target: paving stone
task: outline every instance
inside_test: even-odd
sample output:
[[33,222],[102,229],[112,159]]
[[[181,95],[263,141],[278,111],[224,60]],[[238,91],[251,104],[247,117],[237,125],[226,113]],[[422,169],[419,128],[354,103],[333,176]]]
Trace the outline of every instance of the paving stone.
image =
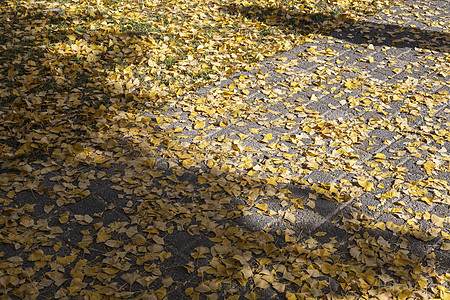
[[[435,246],[433,242],[427,242],[425,243],[422,241],[410,236],[402,236],[398,241],[396,247],[397,249],[402,248],[405,244],[404,248],[412,254],[420,258],[422,262],[424,259],[425,261],[426,255],[427,255],[431,253],[431,252]],[[401,243],[404,242],[404,244]],[[401,245],[400,247],[398,246]]]
[[163,269],[165,266],[166,272],[164,272],[174,280],[174,281],[185,284],[191,280],[200,283],[201,279],[200,278],[196,278],[188,273],[187,269],[182,266],[187,264],[191,261],[193,261],[193,258],[187,255],[187,252],[179,252],[179,249],[174,247],[168,246],[166,251],[172,253],[171,257],[166,260],[163,265]]
[[295,217],[295,224],[289,224],[291,228],[295,231],[299,239],[303,239],[305,237],[310,236],[312,232],[327,220],[321,216],[317,213],[313,209],[305,207],[305,209],[298,211],[294,213]]
[[323,115],[329,120],[346,121],[351,120],[355,118],[355,115],[347,111],[340,109],[333,109],[335,110],[330,110]]
[[384,153],[383,151],[388,148],[391,144],[395,142],[395,138],[397,135],[397,133],[384,129],[376,129],[368,132],[368,138],[360,145],[356,145],[357,149],[363,150],[365,152],[371,155],[375,155],[377,153]]
[[15,195],[15,201],[18,205],[22,206],[27,204],[34,205],[34,214],[39,215],[43,215],[44,213],[44,206],[55,206],[56,204],[56,199],[53,199],[47,195],[42,195],[28,191],[23,191]]
[[442,243],[441,245],[438,245],[434,251],[433,251],[436,257],[434,264],[437,268],[437,271],[443,273],[443,272],[447,272],[450,268],[450,251],[448,250],[441,250]]
[[405,198],[400,194],[397,196],[386,198],[382,198],[383,194],[389,191],[377,188],[375,192],[380,196],[377,196],[372,193],[363,195],[359,197],[352,202],[352,206],[355,211],[359,211],[370,217],[375,219],[382,214],[384,210],[390,207],[394,201],[401,201]]
[[320,113],[321,115],[325,114],[331,110],[331,107],[339,107],[340,105],[339,101],[331,97],[324,97],[326,98],[319,100],[321,101],[313,102],[309,103],[306,107],[308,109],[316,111]]
[[[326,173],[316,170],[312,170],[311,174],[304,179],[315,183],[320,183],[329,184],[333,183],[337,181],[339,176],[333,176],[332,174]],[[342,173],[340,174],[335,174],[338,175],[342,175]]]
[[107,206],[107,203],[103,202],[101,198],[93,196],[88,196],[88,197],[78,200],[75,203],[71,204],[65,206],[66,209],[75,214],[84,215],[88,215],[92,216],[95,214],[103,212]]
[[[313,228],[310,232],[310,236],[312,237],[321,243],[326,243],[334,240],[338,243],[343,243],[349,239],[350,234],[344,230],[338,227],[330,221],[325,221],[317,227]],[[307,239],[304,236],[303,240]],[[321,234],[325,233],[325,235]]]
[[117,209],[106,210],[103,214],[102,213],[101,219],[105,224],[109,224],[115,222],[128,222],[130,221],[129,217],[127,217],[121,210],[119,206]]
[[402,164],[402,168],[403,167],[407,168],[408,172],[405,175],[405,179],[414,181],[418,181],[426,178],[429,176],[425,171],[421,165],[420,167],[417,163],[421,160],[418,158],[412,158]]
[[[235,223],[239,224],[240,227],[244,227],[251,232],[254,232],[268,228],[274,228],[278,229],[282,228],[281,224],[277,223],[279,218],[280,217],[274,216],[270,216],[255,208],[252,208],[247,211],[252,215],[242,216],[234,220]],[[269,204],[275,204],[272,202],[265,200],[263,204],[268,204],[268,210],[279,211],[280,209]]]

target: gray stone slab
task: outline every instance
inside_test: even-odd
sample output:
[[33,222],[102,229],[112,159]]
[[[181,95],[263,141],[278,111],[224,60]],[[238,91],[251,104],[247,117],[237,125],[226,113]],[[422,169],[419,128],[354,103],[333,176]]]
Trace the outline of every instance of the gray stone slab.
[[[279,216],[275,215],[276,216],[270,216],[266,214],[262,211],[255,208],[250,208],[248,211],[249,215],[242,216],[234,220],[235,223],[239,224],[240,227],[244,227],[251,232],[255,232],[259,230],[268,229],[268,228],[279,229],[283,227],[280,223],[276,223],[279,221]],[[264,200],[263,203],[268,204],[268,210],[279,211],[280,209],[279,207],[275,207],[275,202],[271,201]]]
[[320,113],[322,115],[324,115],[328,113],[334,109],[332,108],[337,108],[341,105],[339,101],[336,99],[332,97],[325,97],[321,99],[319,100],[321,101],[313,102],[309,103],[306,107],[307,109],[316,111]]
[[313,211],[308,209],[304,209],[299,211],[295,213],[295,224],[289,224],[296,233],[299,239],[303,239],[310,236],[312,232],[327,220],[321,216]]
[[407,180],[418,181],[426,178],[430,175],[427,174],[422,166],[418,165],[418,162],[421,160],[418,158],[412,158],[410,159],[401,165],[409,171],[405,174],[405,179]]
[[106,208],[107,207],[107,203],[100,197],[96,197],[95,195],[91,195],[87,197],[76,201],[75,203],[66,205],[65,208],[75,214],[86,215],[84,214],[91,215],[91,216],[95,214],[103,212]]
[[[330,221],[324,221],[322,224],[310,231],[310,236],[321,243],[326,243],[334,240],[339,244],[343,243],[348,240],[351,235],[347,232],[334,224]],[[303,240],[307,239],[305,237]]]
[[345,121],[351,120],[355,118],[356,116],[350,112],[342,109],[333,109],[328,111],[324,114],[324,115],[326,119],[330,120]]

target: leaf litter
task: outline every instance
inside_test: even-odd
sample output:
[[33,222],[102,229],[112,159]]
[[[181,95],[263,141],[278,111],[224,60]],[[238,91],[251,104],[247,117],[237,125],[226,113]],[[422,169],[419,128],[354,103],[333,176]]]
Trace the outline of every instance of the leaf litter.
[[[79,296],[86,298],[200,298],[259,299],[276,292],[290,299],[388,298],[448,298],[449,273],[437,268],[438,255],[450,249],[449,215],[438,207],[450,204],[448,180],[441,175],[449,172],[449,132],[448,108],[437,110],[448,102],[448,91],[435,92],[432,88],[445,84],[449,61],[448,51],[432,57],[429,49],[415,49],[434,65],[428,69],[438,77],[381,82],[365,71],[345,62],[346,56],[331,50],[333,39],[323,33],[389,6],[381,1],[280,2],[274,1],[161,1],[115,2],[66,1],[59,3],[10,1],[2,3],[0,73],[2,202],[0,283],[4,294],[29,299],[47,295],[58,299]],[[314,211],[319,199],[356,208],[366,205],[358,200],[374,191],[378,202],[368,209],[397,219],[379,220],[356,210],[330,220],[350,236],[346,244],[324,231],[299,236],[295,225],[305,208]],[[280,83],[274,74],[265,73],[259,63],[281,52],[319,40],[324,43],[306,47],[294,61],[282,56],[273,61],[277,73],[288,77]],[[201,247],[193,245],[186,260],[173,266],[176,234],[192,239],[207,236]],[[360,115],[354,118],[328,118],[313,106],[330,93],[336,101],[327,105],[332,110],[340,107]],[[239,220],[258,214],[284,224],[278,229],[265,228],[255,229],[239,225]],[[412,62],[401,67],[393,58],[384,64],[390,76],[412,74],[422,63]],[[435,241],[436,249],[421,256],[411,251],[407,243]],[[314,172],[334,175],[338,180],[329,183],[313,181]],[[387,129],[396,135],[381,142],[373,132]],[[309,192],[307,197],[299,198],[288,187],[293,184]],[[411,7],[421,21],[429,12],[426,6]],[[222,83],[200,96],[195,89],[214,82]],[[115,196],[98,194],[94,185],[107,185]],[[295,69],[300,60],[319,67],[308,71]],[[408,169],[422,171],[422,178],[409,178]],[[408,207],[410,203],[421,203],[431,210],[418,210]],[[192,279],[178,281],[177,272],[187,272]],[[400,103],[400,114],[392,116],[391,105]],[[391,152],[373,148],[379,145],[392,145]],[[373,63],[373,56],[361,57],[361,63]],[[432,25],[449,29],[445,19]],[[238,134],[231,134],[226,128],[238,128]],[[372,43],[360,52],[375,50]],[[402,161],[407,154],[418,160]],[[377,111],[375,118],[363,113]],[[257,89],[260,97],[249,98]],[[353,46],[344,44],[342,53]],[[423,115],[424,123],[414,123]]]

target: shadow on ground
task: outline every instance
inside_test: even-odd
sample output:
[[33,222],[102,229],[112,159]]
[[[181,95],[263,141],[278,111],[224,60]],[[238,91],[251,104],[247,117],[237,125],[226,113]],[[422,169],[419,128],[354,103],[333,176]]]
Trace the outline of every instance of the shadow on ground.
[[[304,34],[313,33],[320,33],[326,35],[355,44],[372,44],[375,46],[384,46],[402,48],[421,48],[441,52],[449,52],[450,34],[444,31],[436,31],[405,25],[378,23],[367,21],[356,21],[343,15],[335,19],[332,13],[322,13],[308,14],[285,8],[274,6],[263,7],[256,5],[245,6],[232,4],[223,8],[224,13],[239,14],[246,18],[257,20],[268,25],[268,33],[271,27],[274,27],[294,33],[300,33]],[[323,22],[329,20],[329,22]]]

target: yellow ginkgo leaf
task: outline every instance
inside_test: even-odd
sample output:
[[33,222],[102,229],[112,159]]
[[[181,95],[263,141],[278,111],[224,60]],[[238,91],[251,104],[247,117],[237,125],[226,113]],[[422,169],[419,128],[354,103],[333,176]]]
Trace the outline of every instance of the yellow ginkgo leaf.
[[264,203],[259,203],[261,204],[256,204],[255,207],[259,209],[265,211],[266,209],[267,211],[268,205]]
[[374,186],[373,183],[370,182],[362,179],[358,180],[357,179],[358,184],[362,187],[363,187],[364,191],[372,191],[374,190]]
[[238,137],[239,136],[241,140],[243,140],[249,136],[241,133],[238,133]]
[[450,242],[443,242],[440,248],[441,250],[446,251],[450,250]]
[[194,129],[200,129],[205,127],[205,123],[206,122],[203,121],[199,122],[194,125]]
[[423,164],[423,167],[428,175],[431,175],[435,167],[435,164],[433,162],[429,161],[428,161]]
[[263,140],[260,141],[263,143],[269,143],[269,140],[270,142],[273,138],[272,134],[271,133],[264,135],[264,136]]
[[378,153],[374,155],[374,158],[382,160],[385,160],[386,159],[386,155],[381,153]]

